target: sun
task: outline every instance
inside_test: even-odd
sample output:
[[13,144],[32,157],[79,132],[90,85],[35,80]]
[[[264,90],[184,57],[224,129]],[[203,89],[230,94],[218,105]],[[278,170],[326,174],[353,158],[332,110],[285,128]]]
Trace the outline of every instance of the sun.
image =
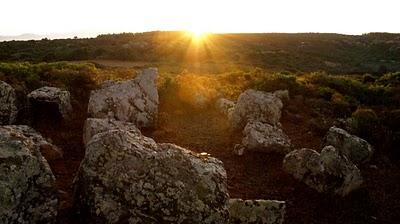
[[197,42],[201,42],[205,40],[207,37],[209,33],[204,30],[197,28],[194,28],[187,30],[187,33],[191,36],[193,41]]

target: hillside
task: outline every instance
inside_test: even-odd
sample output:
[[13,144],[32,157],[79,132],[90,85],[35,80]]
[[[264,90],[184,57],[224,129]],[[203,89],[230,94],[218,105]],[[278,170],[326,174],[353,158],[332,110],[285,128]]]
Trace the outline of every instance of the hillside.
[[72,39],[17,41],[0,42],[0,61],[26,61],[39,62],[43,61],[88,60],[101,59],[146,62],[161,62],[178,65],[195,62],[217,66],[226,63],[234,63],[240,65],[250,65],[272,70],[296,72],[325,71],[338,74],[351,73],[383,73],[400,70],[400,34],[378,33],[372,33],[358,36],[354,35],[307,33],[291,34],[276,33],[256,34],[209,34],[205,40],[199,45],[192,44],[193,38],[185,32],[147,32],[145,33],[131,33],[100,35],[96,38],[80,39]]

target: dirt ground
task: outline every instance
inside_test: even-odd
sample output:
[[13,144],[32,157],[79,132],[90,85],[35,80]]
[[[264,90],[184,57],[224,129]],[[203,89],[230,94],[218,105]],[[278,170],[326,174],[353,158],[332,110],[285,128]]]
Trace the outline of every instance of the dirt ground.
[[[247,152],[242,156],[237,156],[232,153],[234,145],[241,141],[241,133],[235,133],[231,131],[227,119],[211,108],[203,109],[195,109],[167,100],[161,99],[159,122],[158,127],[152,130],[143,130],[144,134],[153,138],[158,142],[170,142],[197,152],[206,152],[223,161],[228,177],[228,188],[231,198],[285,200],[287,207],[285,223],[320,223],[324,224],[333,223],[400,223],[400,169],[383,155],[378,155],[367,165],[361,168],[365,183],[362,188],[345,198],[341,198],[317,193],[303,184],[298,182],[282,170],[283,155]],[[82,142],[82,129],[86,114],[86,105],[75,105],[75,116],[74,121],[67,124],[57,124],[45,122],[36,122],[35,127],[45,136],[52,139],[55,144],[64,150],[64,159],[52,162],[50,165],[57,178],[57,184],[61,201],[58,223],[80,223],[78,212],[73,209],[73,201],[72,197],[74,176],[84,155],[84,148]],[[298,113],[303,118],[294,120],[284,113],[281,121],[283,128],[297,148],[307,147],[320,150],[321,136],[315,134],[310,129],[307,122],[312,116],[309,108],[300,102],[291,100],[288,104],[299,108]]]

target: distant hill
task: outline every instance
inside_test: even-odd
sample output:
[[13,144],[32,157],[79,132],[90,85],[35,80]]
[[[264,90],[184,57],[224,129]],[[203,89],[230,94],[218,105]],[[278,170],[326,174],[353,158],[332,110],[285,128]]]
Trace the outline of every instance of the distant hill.
[[7,41],[18,40],[22,41],[29,40],[39,40],[43,38],[42,36],[34,34],[32,34],[26,33],[28,34],[23,34],[15,36],[0,36],[0,41]]
[[31,61],[35,62],[46,61],[102,59],[178,63],[191,63],[195,62],[215,64],[227,62],[250,65],[276,70],[286,70],[294,72],[305,72],[323,70],[333,73],[381,73],[400,70],[400,34],[380,33],[372,33],[361,35],[349,35],[322,33],[303,33],[293,34],[277,33],[255,34],[211,34],[201,43],[194,45],[190,36],[183,32],[146,32],[144,33],[129,33],[100,35],[95,38],[75,39],[68,39],[0,42],[0,61]]

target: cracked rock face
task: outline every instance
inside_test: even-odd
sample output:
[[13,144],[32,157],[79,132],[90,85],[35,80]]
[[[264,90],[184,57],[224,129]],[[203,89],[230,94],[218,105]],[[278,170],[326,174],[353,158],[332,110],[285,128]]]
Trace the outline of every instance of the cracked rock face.
[[349,134],[348,132],[342,129],[335,127],[331,127],[327,133],[324,139],[324,146],[332,145],[355,164],[361,164],[369,161],[373,154],[374,150],[372,146],[366,141],[354,135]]
[[92,91],[89,101],[88,108],[89,117],[100,118],[113,118],[117,120],[130,122],[134,123],[137,127],[152,127],[157,119],[159,99],[156,82],[158,74],[158,70],[154,68],[142,70],[135,79],[126,81],[117,82],[111,81],[104,83],[100,89]]
[[55,186],[55,178],[47,162],[40,152],[40,141],[36,142],[35,137],[30,136],[24,132],[24,126],[21,130],[18,126],[4,126],[0,128],[0,223],[54,223],[56,219],[58,202]]
[[17,115],[16,98],[15,90],[8,84],[2,81],[0,81],[0,125],[5,125],[14,123]]
[[139,134],[141,133],[139,129],[132,123],[114,120],[115,119],[107,119],[93,118],[89,118],[85,121],[84,130],[83,141],[85,145],[89,142],[94,135],[111,130],[124,130],[135,134]]
[[267,152],[275,152],[285,154],[291,151],[291,142],[288,136],[284,133],[282,129],[265,123],[257,122],[249,122],[246,126],[243,131],[243,136],[242,143],[245,148],[252,151]]
[[279,121],[281,116],[281,110],[283,106],[282,100],[275,95],[276,94],[250,89],[244,92],[240,95],[236,104],[233,111],[231,120],[234,128],[240,129],[244,127],[248,122],[253,121],[257,121],[275,126],[279,125]]
[[360,171],[350,160],[340,154],[338,150],[331,146],[327,146],[319,153],[314,150],[305,148],[300,150],[293,151],[286,155],[283,162],[283,167],[285,171],[291,174],[294,178],[303,182],[312,188],[320,192],[332,193],[337,195],[344,196],[350,193],[350,192],[359,188],[363,181]]
[[221,161],[206,155],[196,154],[172,144],[158,144],[143,135],[122,130],[112,130],[94,135],[86,147],[86,153],[77,176],[76,183],[75,198],[81,210],[89,223],[228,223],[228,215],[227,200],[228,200],[226,172]]
[[72,111],[71,101],[69,92],[55,87],[47,87],[47,86],[35,90],[28,94],[28,98],[31,103],[34,106],[35,103],[53,104],[57,105],[58,109],[58,110],[62,116],[66,120],[70,118],[70,114]]
[[230,199],[229,202],[230,224],[281,224],[284,222],[285,208],[285,201],[267,200],[250,200],[234,199]]

